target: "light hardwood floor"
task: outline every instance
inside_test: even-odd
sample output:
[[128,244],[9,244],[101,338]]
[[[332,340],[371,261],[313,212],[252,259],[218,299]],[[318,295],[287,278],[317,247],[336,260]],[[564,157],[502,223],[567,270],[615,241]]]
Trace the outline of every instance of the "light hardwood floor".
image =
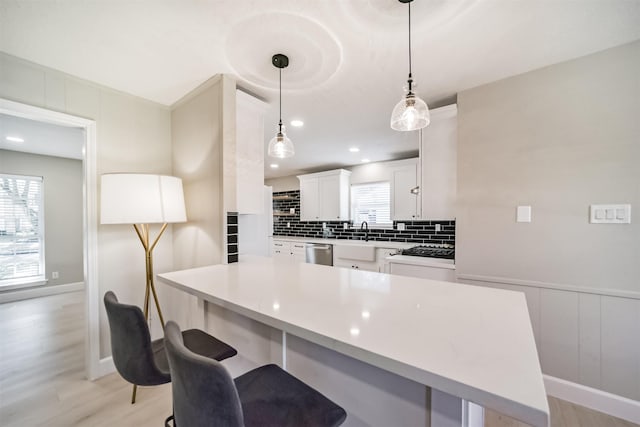
[[[136,405],[130,405],[131,386],[117,374],[112,374],[93,382],[84,380],[84,292],[71,293],[4,304],[0,304],[0,425],[6,427],[57,426],[163,426],[165,418],[171,413],[171,384],[155,387],[144,387],[139,389]],[[557,399],[550,397],[551,427],[640,427],[635,424],[624,421]],[[525,425],[495,412],[487,411],[485,427],[520,427]]]

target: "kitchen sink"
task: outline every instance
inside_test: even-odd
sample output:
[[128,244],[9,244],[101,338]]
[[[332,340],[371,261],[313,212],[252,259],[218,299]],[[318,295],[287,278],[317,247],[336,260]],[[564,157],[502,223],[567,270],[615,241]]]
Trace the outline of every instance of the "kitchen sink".
[[375,261],[376,257],[376,247],[371,245],[334,245],[334,257],[337,258],[354,260],[365,261]]

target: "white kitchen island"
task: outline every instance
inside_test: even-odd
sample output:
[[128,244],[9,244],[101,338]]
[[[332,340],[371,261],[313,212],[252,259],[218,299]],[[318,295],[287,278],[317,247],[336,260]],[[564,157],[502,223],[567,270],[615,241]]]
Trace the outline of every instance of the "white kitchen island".
[[[540,367],[524,295],[520,293],[458,284],[302,263],[282,263],[269,258],[251,256],[242,258],[240,263],[209,266],[157,275],[161,282],[182,290],[208,303],[199,305],[214,312],[214,319],[203,326],[239,349],[241,355],[261,341],[281,358],[282,365],[345,407],[348,413],[347,425],[422,425],[443,426],[466,425],[469,414],[465,412],[469,402],[498,411],[535,426],[548,426],[549,411]],[[223,322],[230,322],[234,332],[225,334]],[[425,411],[424,419],[416,415],[416,406]],[[416,398],[413,394],[423,389],[428,392]],[[270,333],[250,321],[269,328]]]

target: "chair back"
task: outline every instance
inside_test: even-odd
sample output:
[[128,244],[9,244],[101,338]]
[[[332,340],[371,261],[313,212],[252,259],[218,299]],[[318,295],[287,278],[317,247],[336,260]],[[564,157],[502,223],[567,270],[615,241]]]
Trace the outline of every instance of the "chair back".
[[169,373],[161,371],[157,366],[154,357],[148,325],[140,308],[134,305],[121,304],[111,290],[104,295],[104,302],[110,327],[112,355],[115,366],[121,376],[130,383],[143,386],[157,385],[166,383],[171,380]]
[[171,371],[175,425],[180,427],[187,426],[191,427],[212,426],[218,425],[232,427],[244,427],[242,408],[235,384],[229,372],[217,360],[198,355],[185,347],[179,326],[174,321],[168,321],[165,327],[165,345]]

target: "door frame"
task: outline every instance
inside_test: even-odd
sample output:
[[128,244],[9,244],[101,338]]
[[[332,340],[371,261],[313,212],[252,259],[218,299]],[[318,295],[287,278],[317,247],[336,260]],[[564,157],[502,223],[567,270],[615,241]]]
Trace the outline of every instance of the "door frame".
[[97,161],[96,122],[93,120],[9,100],[0,98],[0,113],[4,114],[58,125],[84,128],[85,134],[83,146],[83,272],[85,287],[85,372],[88,379],[93,380],[111,371],[112,367],[107,359],[102,363],[100,356],[99,304],[100,300],[98,281],[97,240],[98,227],[97,214]]

